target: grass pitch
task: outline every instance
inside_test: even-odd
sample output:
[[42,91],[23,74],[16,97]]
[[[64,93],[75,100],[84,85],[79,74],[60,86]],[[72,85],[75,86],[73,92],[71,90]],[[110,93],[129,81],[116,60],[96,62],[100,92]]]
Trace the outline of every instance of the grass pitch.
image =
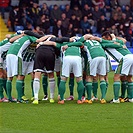
[[[80,105],[76,104],[77,96],[76,87],[76,83],[75,85],[74,93],[75,99],[74,101],[65,101],[65,105],[61,105],[57,104],[57,90],[56,88],[55,99],[56,99],[55,103],[51,104],[47,101],[40,101],[38,105],[33,105],[30,100],[30,102],[26,104],[8,103],[0,103],[0,133],[133,133],[133,105],[132,103],[128,103],[112,104],[108,103],[104,104],[100,104],[100,101],[97,101],[90,105],[91,104],[84,104]],[[106,100],[108,101],[113,98],[113,91],[112,87],[113,83],[113,73],[112,71],[109,75],[109,86],[108,91],[106,96]],[[27,76],[25,82],[26,82],[25,87],[25,93],[27,97],[31,98],[30,77],[31,76]],[[15,82],[14,78],[13,85],[13,96],[16,96]],[[39,98],[42,99],[43,97],[43,93],[42,89],[40,89]],[[68,88],[65,94],[65,98],[69,96],[69,91]],[[100,100],[100,88],[98,91],[98,97]]]

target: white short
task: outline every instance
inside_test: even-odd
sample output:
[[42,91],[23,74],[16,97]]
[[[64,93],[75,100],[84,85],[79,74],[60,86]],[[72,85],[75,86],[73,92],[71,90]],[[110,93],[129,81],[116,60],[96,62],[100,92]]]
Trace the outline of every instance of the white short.
[[6,59],[7,73],[7,77],[12,77],[16,75],[18,75],[18,57],[15,55],[11,54],[7,54]]
[[12,77],[18,75],[22,75],[22,59],[19,57],[13,54],[7,54],[6,59],[7,74],[7,77]]
[[123,60],[121,72],[122,75],[133,75],[133,54],[129,54],[125,56],[124,55]]
[[54,71],[56,72],[60,72],[61,70],[61,58],[60,57],[55,59],[55,64]]
[[90,75],[92,76],[96,76],[97,74],[105,76],[103,75],[106,75],[106,58],[104,57],[97,57],[91,60],[90,61]]
[[33,72],[34,61],[29,62],[23,61],[22,64],[22,75],[26,75],[31,73],[32,72]]
[[62,72],[62,76],[69,77],[70,73],[73,72],[75,77],[78,77],[82,76],[82,65],[81,61],[82,63],[81,59],[82,61],[81,57],[77,56],[65,56],[63,57]]

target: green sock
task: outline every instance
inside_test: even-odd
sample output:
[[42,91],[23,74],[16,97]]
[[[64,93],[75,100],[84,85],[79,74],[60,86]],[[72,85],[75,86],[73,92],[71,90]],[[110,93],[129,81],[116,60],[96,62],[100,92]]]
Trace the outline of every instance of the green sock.
[[59,75],[57,78],[57,82],[58,92],[59,95],[59,87],[60,81],[61,79]]
[[8,79],[3,79],[3,87],[7,95],[7,93],[6,84],[7,80]]
[[0,99],[4,98],[3,91],[3,78],[0,78]]
[[20,102],[22,95],[23,82],[22,80],[17,80],[16,83],[17,96],[17,100],[19,100]]
[[77,88],[78,96],[78,100],[81,100],[82,98],[84,87],[83,81],[82,80],[78,82],[77,83]]
[[107,92],[109,83],[106,81],[105,80],[106,84],[106,94]]
[[85,89],[86,80],[84,78],[83,80],[84,87],[83,92],[83,96],[85,96],[85,92],[86,88]]
[[7,94],[9,100],[12,100],[11,91],[12,93],[12,81],[11,80],[7,80],[6,84]]
[[22,96],[25,96],[24,91],[25,84],[23,80],[22,82]]
[[74,85],[74,78],[69,78],[69,85],[70,95],[73,95]]
[[59,88],[60,100],[64,100],[64,94],[66,90],[66,81],[61,80],[60,83]]
[[92,89],[94,97],[98,98],[97,97],[97,93],[98,87],[98,82],[93,82],[92,85]]
[[90,99],[91,101],[91,96],[92,86],[92,82],[86,82],[87,97],[89,101]]
[[100,85],[101,93],[102,94],[101,99],[105,99],[106,91],[106,83],[103,79],[103,81],[100,81]]
[[121,85],[121,98],[125,98],[125,94],[127,89],[127,82],[125,81],[123,82],[122,80]]
[[133,98],[133,82],[128,82],[128,89],[127,87],[128,98],[131,99]]
[[34,97],[33,85],[33,81],[35,80],[31,80],[31,85],[32,93],[32,97]]
[[116,101],[119,97],[120,84],[120,81],[116,81],[118,82],[114,82],[113,86],[114,94],[114,98]]
[[43,89],[44,95],[48,95],[47,89],[48,87],[48,77],[43,75],[42,80]]

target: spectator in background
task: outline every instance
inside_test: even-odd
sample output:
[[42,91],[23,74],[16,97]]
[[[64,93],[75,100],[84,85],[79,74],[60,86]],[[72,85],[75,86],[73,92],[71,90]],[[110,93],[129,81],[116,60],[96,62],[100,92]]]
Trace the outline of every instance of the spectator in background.
[[130,40],[130,46],[132,46],[133,40],[133,23],[132,21],[129,25],[129,29],[128,27],[126,37],[129,42]]
[[122,16],[122,10],[120,6],[117,7],[113,10],[111,16],[113,17],[116,13],[118,16],[118,20],[120,20]]
[[101,34],[105,31],[107,30],[108,26],[108,21],[106,20],[104,15],[102,15],[101,14],[100,19],[97,24],[97,31]]
[[90,0],[81,0],[81,7],[83,8],[86,3],[88,6],[92,6],[92,1]]
[[40,26],[36,26],[33,30],[33,32],[35,32],[41,35],[44,35],[44,33],[41,28]]
[[69,24],[69,20],[70,19],[66,18],[66,14],[64,13],[62,13],[61,18],[63,28],[68,29]]
[[101,11],[104,7],[105,5],[105,4],[104,0],[92,0],[92,4],[95,6],[93,7],[98,6]]
[[116,13],[110,18],[109,23],[109,27],[111,27],[113,25],[119,26],[118,14]]
[[105,7],[104,12],[107,19],[109,20],[111,15],[112,10],[110,2],[110,0],[105,0]]
[[[132,13],[133,11],[133,0],[130,0],[130,5]],[[133,17],[133,12],[132,15]]]
[[28,5],[23,4],[19,11],[20,16],[21,20],[21,23],[25,30],[27,23],[27,21],[31,23],[32,25],[33,23],[33,22],[31,18],[30,19],[30,15],[31,17],[29,9],[27,6]]
[[77,5],[75,5],[73,10],[73,14],[75,14],[77,19],[80,21],[82,17],[82,13],[80,9],[79,9]]
[[92,33],[95,33],[97,30],[97,23],[100,19],[100,16],[104,14],[99,10],[99,6],[95,6],[94,9],[94,11],[92,11],[93,21],[94,19],[94,25],[92,27]]
[[72,14],[70,21],[69,21],[71,25],[72,29],[72,36],[75,36],[77,34],[81,34],[81,30],[80,27],[81,29],[80,25],[80,21],[77,19],[75,14]]
[[114,9],[119,6],[119,4],[118,0],[110,0],[111,8],[115,8]]
[[26,23],[26,27],[25,30],[29,30],[33,31],[34,29],[34,27],[31,22],[27,21]]
[[126,9],[122,12],[126,14],[126,17],[130,19],[131,21],[132,19],[132,15],[129,5],[126,5],[125,8]]
[[126,34],[125,26],[122,24],[120,24],[118,30],[118,36],[125,38],[126,37],[125,32]]
[[85,16],[84,16],[82,21],[81,19],[81,27],[83,36],[85,34],[91,33],[89,34],[93,33],[91,31],[91,26],[89,22],[88,23],[88,18],[89,17]]
[[70,5],[68,4],[65,5],[65,10],[62,12],[66,14],[66,18],[70,19],[72,14],[72,10],[70,9]]
[[56,24],[53,28],[53,35],[55,35],[57,37],[61,38],[62,36],[66,36],[66,32],[67,34],[66,30],[62,25],[62,21],[61,20],[57,20]]
[[36,27],[37,25],[37,21],[39,18],[39,11],[38,4],[37,3],[33,3],[33,6],[30,11],[31,17],[31,18],[33,21],[33,26]]
[[61,17],[62,12],[58,6],[58,5],[55,4],[53,8],[52,10],[51,8],[50,18],[51,16],[51,25],[53,25],[58,22],[56,21],[62,18]]
[[18,25],[19,25],[21,18],[20,20],[19,7],[18,6],[14,6],[12,10],[10,11],[9,15],[9,19],[11,23],[11,27],[12,31],[15,31],[15,26]]
[[40,26],[41,30],[46,34],[49,34],[50,32],[50,21],[48,16],[44,14],[42,14],[39,18],[37,22],[37,25]]
[[89,5],[87,4],[85,4],[82,9],[82,15],[83,17],[86,16],[89,18],[87,19],[92,19],[92,11]]
[[79,9],[81,9],[81,6],[79,0],[70,0],[70,9],[72,9],[73,11],[74,7],[74,6],[78,6]]
[[39,0],[26,0],[30,3],[28,3],[28,7],[32,8],[34,4],[34,3],[39,4]]
[[19,0],[19,8],[20,8],[24,5],[27,7],[29,7],[29,0]]
[[48,7],[46,3],[42,3],[44,4],[42,6],[39,14],[41,15],[45,14],[43,15],[49,16],[50,15]]
[[119,20],[120,24],[123,24],[126,29],[129,27],[129,24],[131,20],[130,19],[129,17],[128,19],[125,13],[122,13],[122,16],[120,22]]
[[88,20],[92,27],[93,26],[94,26],[95,23],[93,19],[91,18],[93,18],[92,15],[92,11],[90,7],[91,6],[89,6],[86,4],[85,4],[82,10],[82,15],[83,17],[86,16],[88,17]]
[[116,25],[112,25],[110,29],[109,27],[109,32],[116,35],[117,37],[118,35],[118,31],[116,27],[118,27]]
[[100,17],[103,13],[100,11],[98,6],[95,6],[94,9],[94,11],[92,11],[93,20],[96,22],[100,19]]
[[73,35],[73,25],[70,23],[69,22],[68,31],[67,29],[66,37],[72,37]]
[[0,7],[1,15],[4,20],[5,16],[5,14],[4,16],[5,12],[6,11],[10,11],[10,0],[0,0]]

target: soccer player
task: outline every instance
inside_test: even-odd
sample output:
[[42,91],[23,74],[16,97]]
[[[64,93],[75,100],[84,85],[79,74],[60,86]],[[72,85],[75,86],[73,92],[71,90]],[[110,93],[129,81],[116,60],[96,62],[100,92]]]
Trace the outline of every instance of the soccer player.
[[[55,58],[56,50],[54,46],[47,46],[46,47],[47,43],[51,42],[49,43],[52,45],[52,42],[60,42],[62,43],[66,41],[67,42],[71,41],[73,39],[67,38],[57,38],[53,36],[54,37],[47,38],[48,40],[46,41],[44,40],[46,40],[45,36],[37,40],[37,42],[41,42],[37,45],[43,44],[41,46],[37,48],[35,56],[35,60],[34,69],[35,74],[34,83],[34,91],[35,101],[34,99],[33,104],[38,104],[38,94],[40,87],[40,81],[41,73],[45,72],[48,73],[50,88],[50,103],[54,103],[54,95],[55,85],[54,72]],[[49,39],[50,41],[48,41]],[[44,41],[46,42],[43,42]]]
[[84,49],[87,53],[88,59],[87,67],[86,80],[87,99],[86,98],[85,102],[91,104],[92,102],[91,97],[92,85],[93,77],[97,75],[95,74],[99,74],[100,85],[102,97],[101,95],[101,103],[106,103],[105,97],[106,91],[106,83],[104,77],[106,74],[106,56],[104,51],[101,45],[98,41],[88,39],[93,35],[91,35],[87,34],[83,36],[79,41],[84,43]]
[[[8,102],[8,99],[4,97],[3,91],[3,87],[7,95],[6,83],[7,79],[6,66],[6,60],[5,62],[6,58],[7,52],[11,45],[12,44],[8,41],[13,37],[17,35],[18,34],[7,34],[5,39],[4,40],[0,42],[0,102]],[[16,99],[14,98],[10,99],[13,101],[16,101]]]
[[26,75],[29,74],[31,75],[31,84],[32,92],[32,96],[31,100],[35,99],[32,97],[34,97],[33,88],[33,84],[34,76],[33,72],[34,60],[35,54],[36,44],[35,43],[31,43],[33,44],[29,44],[31,45],[25,49],[22,54],[22,59],[23,57],[22,64],[22,69],[23,81],[22,96],[23,97],[21,97],[23,101],[28,101],[28,97],[27,99],[24,93],[25,84],[24,81]]
[[[66,44],[66,45],[61,47],[63,54],[63,56],[62,61],[63,59],[62,72],[61,81],[59,87],[59,89],[60,99],[58,103],[60,104],[64,104],[64,95],[66,88],[65,84],[66,84],[67,79],[69,76],[71,71],[73,72],[76,78],[77,83],[78,99],[77,103],[80,104],[82,103],[81,99],[82,97],[83,89],[84,87],[82,79],[82,72],[81,55],[80,46],[84,45],[83,44],[79,42],[75,42],[69,43],[71,42],[67,43]],[[58,44],[54,42],[53,42],[55,46]]]
[[[106,32],[102,34],[102,38],[104,39],[101,39],[97,37],[94,38],[97,40],[99,40],[104,48],[110,55],[111,56],[118,62],[119,62],[119,64],[115,72],[114,77],[114,82],[113,86],[114,94],[114,99],[110,102],[113,103],[120,103],[119,98],[120,82],[120,76],[125,76],[127,77],[128,85],[128,89],[127,87],[129,102],[133,102],[133,84],[132,78],[133,72],[133,54],[126,48],[125,44],[126,40],[124,38],[116,37],[112,33],[112,35],[108,32]],[[107,41],[110,40],[112,41]],[[104,40],[105,39],[107,40]],[[112,45],[109,45],[110,44]]]
[[31,43],[36,42],[37,38],[35,37],[22,34],[17,36],[16,36],[10,39],[10,42],[13,42],[8,51],[7,54],[6,60],[7,64],[7,75],[8,79],[6,84],[7,90],[8,98],[11,102],[12,96],[11,97],[12,85],[12,80],[14,76],[17,76],[16,84],[17,94],[17,103],[19,103],[23,102],[21,96],[22,98],[22,93],[23,83],[24,85],[23,81],[24,77],[22,71],[22,65],[23,67],[22,62],[23,59],[22,54],[23,52]]
[[[111,63],[109,55],[105,50],[106,58],[106,75],[104,76],[106,83],[106,92],[107,94],[108,84],[108,73],[112,70],[111,66]],[[98,75],[95,77],[93,77],[93,80],[92,87],[93,85],[92,89],[93,95],[91,100],[94,101],[94,100],[97,101],[98,99],[97,95],[98,85]]]

